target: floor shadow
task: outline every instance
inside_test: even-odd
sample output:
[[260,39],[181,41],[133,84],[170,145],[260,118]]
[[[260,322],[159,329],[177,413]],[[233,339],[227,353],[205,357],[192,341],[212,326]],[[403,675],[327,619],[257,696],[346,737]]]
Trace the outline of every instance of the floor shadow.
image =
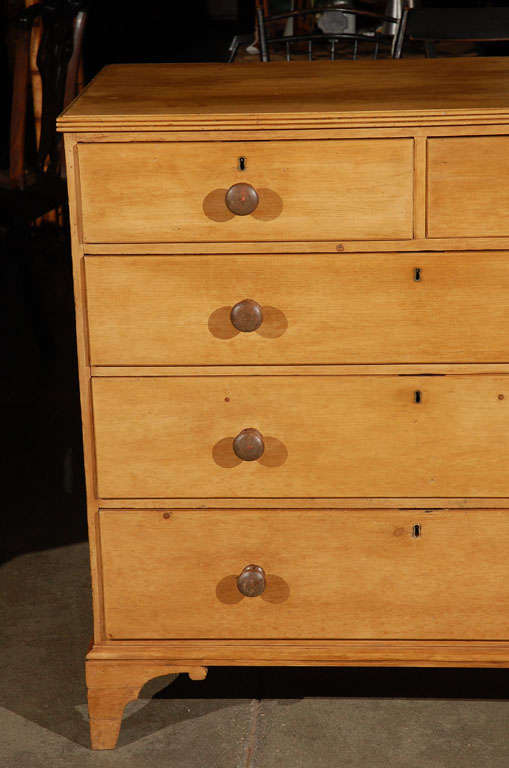
[[159,692],[156,698],[181,699],[205,698],[280,699],[294,700],[309,697],[370,698],[491,699],[508,699],[509,669],[364,668],[296,667],[271,667],[245,668],[211,667],[205,681],[201,682],[199,687],[184,676],[178,678],[170,685]]
[[[87,544],[78,544],[24,555],[8,561],[0,569],[0,590],[6,610],[1,622],[0,641],[2,652],[0,659],[0,706],[48,730],[85,747],[90,746],[84,675],[84,661],[92,631],[88,550]],[[119,744],[126,745],[166,727],[232,706],[226,695],[211,697],[204,695],[203,682],[192,682],[196,701],[191,708],[185,701],[189,697],[184,694],[187,676],[180,676],[173,681],[168,677],[150,680],[140,693],[140,698],[126,706]],[[160,707],[150,703],[150,697],[161,698],[158,692],[162,688],[173,693],[163,698],[182,699],[170,707]],[[248,691],[249,685],[241,684],[239,679],[238,694],[229,699],[247,698],[240,695],[242,686]]]
[[188,702],[184,700],[175,701],[172,706],[161,708],[154,699],[143,700],[139,699],[132,705],[128,705],[122,724],[117,747],[122,747],[135,742],[158,731],[192,719],[203,717],[219,710],[226,709],[231,706],[233,702],[222,699],[195,700],[191,709]]
[[82,708],[85,702],[84,661],[92,631],[91,618],[88,548],[86,544],[74,544],[69,546],[21,555],[4,564],[0,569],[0,589],[6,609],[0,628],[2,653],[0,659],[2,685],[0,689],[0,705],[45,728],[82,745],[88,745],[88,724]]

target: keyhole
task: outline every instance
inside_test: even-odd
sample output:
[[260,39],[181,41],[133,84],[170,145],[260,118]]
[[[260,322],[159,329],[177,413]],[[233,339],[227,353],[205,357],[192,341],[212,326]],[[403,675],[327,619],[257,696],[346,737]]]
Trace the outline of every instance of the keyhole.
[[246,166],[246,158],[242,156],[240,156],[238,161],[239,169],[240,171],[244,171]]
[[417,282],[421,281],[421,268],[415,268],[414,273],[414,280]]
[[420,390],[416,390],[414,393],[414,399],[415,403],[420,403],[422,398],[421,392]]
[[412,536],[415,538],[419,538],[421,535],[421,525],[419,524],[414,524],[412,528]]

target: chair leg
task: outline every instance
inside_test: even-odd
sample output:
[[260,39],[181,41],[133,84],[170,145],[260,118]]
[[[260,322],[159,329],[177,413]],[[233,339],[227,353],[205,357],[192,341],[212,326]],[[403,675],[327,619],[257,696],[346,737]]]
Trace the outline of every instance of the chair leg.
[[430,41],[425,41],[424,45],[426,58],[436,58],[436,51],[434,43]]
[[259,37],[260,45],[260,56],[262,62],[268,62],[270,59],[268,52],[264,20],[263,10],[258,6],[256,10],[257,18],[258,33]]
[[226,63],[233,63],[239,48],[240,41],[239,40],[239,36],[235,35],[230,46],[229,50],[230,52]]
[[397,59],[401,58],[402,54],[406,31],[408,14],[408,9],[404,9],[399,22],[395,36],[393,44],[393,58]]

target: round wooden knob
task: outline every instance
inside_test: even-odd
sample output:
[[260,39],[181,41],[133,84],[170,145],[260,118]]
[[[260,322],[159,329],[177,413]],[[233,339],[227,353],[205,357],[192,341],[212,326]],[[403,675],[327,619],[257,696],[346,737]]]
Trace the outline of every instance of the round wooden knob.
[[250,299],[246,299],[233,306],[230,315],[232,325],[238,330],[242,332],[252,332],[259,328],[263,321],[263,314],[261,306],[257,302]]
[[255,597],[260,595],[264,592],[266,584],[265,579],[265,573],[262,567],[254,564],[250,564],[245,567],[237,579],[237,587],[242,594],[247,597]]
[[227,208],[233,213],[241,216],[250,214],[258,207],[259,199],[257,192],[250,184],[244,183],[238,183],[231,186],[226,192],[225,201]]
[[263,437],[257,429],[253,428],[245,428],[233,439],[233,449],[236,455],[241,459],[245,461],[254,461],[260,458],[264,452],[264,444]]

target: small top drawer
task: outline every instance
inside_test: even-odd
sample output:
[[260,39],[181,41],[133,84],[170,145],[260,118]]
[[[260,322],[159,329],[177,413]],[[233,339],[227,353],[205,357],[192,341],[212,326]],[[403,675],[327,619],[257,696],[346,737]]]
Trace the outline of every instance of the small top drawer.
[[[413,140],[404,139],[313,140],[225,142],[133,142],[79,143],[78,148],[84,242],[95,243],[254,241],[302,241],[347,239],[374,240],[411,238],[413,229]],[[233,185],[241,183],[248,186],[240,200],[235,200],[235,189],[229,195],[229,209],[225,198]]]
[[506,182],[509,172],[509,136],[470,136],[466,137],[432,138],[428,140],[428,189],[429,195],[428,238],[509,236],[509,189]]

